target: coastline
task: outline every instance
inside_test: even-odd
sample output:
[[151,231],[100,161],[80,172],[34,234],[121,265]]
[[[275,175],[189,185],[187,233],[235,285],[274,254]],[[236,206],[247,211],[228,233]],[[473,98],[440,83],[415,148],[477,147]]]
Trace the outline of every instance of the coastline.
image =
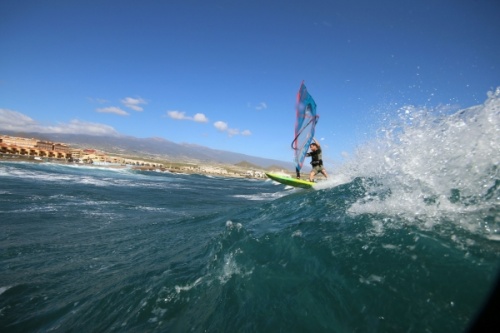
[[[225,165],[214,167],[208,165],[204,165],[204,168],[194,169],[190,167],[183,168],[178,166],[172,167],[166,167],[144,166],[121,164],[95,164],[71,162],[63,158],[55,158],[37,159],[33,156],[20,155],[14,154],[0,154],[0,162],[17,162],[40,163],[48,163],[66,165],[73,165],[81,167],[119,169],[128,169],[141,171],[164,172],[182,174],[188,174],[207,175],[221,177],[259,179],[267,179],[264,170],[260,170],[257,174],[253,172],[251,173],[244,169],[231,165]],[[220,170],[225,169],[225,173],[217,172],[210,172],[205,170]],[[192,163],[185,163],[186,166],[190,166]],[[233,171],[228,173],[228,169]]]
[[248,162],[244,160],[236,164],[228,164],[205,159],[201,160],[190,158],[170,160],[168,156],[144,154],[136,151],[130,152],[126,150],[111,153],[93,148],[72,147],[64,143],[58,143],[39,139],[4,135],[0,135],[0,160],[17,161],[36,163],[53,163],[78,166],[120,169],[125,168],[143,171],[165,172],[183,174],[194,174],[236,178],[267,179],[266,173],[270,172],[274,173],[291,174],[280,165],[272,165],[266,168]]

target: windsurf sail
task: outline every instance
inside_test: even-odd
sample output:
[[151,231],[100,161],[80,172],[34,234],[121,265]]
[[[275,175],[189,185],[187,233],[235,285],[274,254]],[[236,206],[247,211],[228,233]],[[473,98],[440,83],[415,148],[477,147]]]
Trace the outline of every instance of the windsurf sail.
[[315,131],[315,127],[319,117],[316,113],[316,104],[312,97],[308,92],[304,82],[302,82],[297,95],[296,113],[295,136],[291,145],[294,150],[294,158],[296,169],[297,177],[300,178],[300,171],[303,165],[304,160],[310,144],[313,139]]

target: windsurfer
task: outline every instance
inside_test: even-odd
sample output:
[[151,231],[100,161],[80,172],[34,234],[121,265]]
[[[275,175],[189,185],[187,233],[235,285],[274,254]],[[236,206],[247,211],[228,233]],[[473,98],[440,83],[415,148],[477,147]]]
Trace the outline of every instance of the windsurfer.
[[[319,117],[316,113],[316,104],[312,97],[308,92],[303,81],[297,95],[296,114],[295,137],[291,145],[292,149],[294,149],[294,158],[296,170],[296,177],[300,180],[300,174],[306,154],[314,137],[315,127]],[[316,147],[319,148],[319,144],[315,141],[318,146]],[[312,174],[310,178],[315,177]],[[321,155],[319,155],[319,159],[321,159]],[[326,175],[326,171],[322,173]],[[323,171],[319,170],[316,173]],[[309,153],[313,154],[314,152]]]
[[306,154],[306,157],[311,157],[311,161],[312,169],[309,176],[309,181],[312,182],[314,181],[314,176],[321,172],[325,177],[325,178],[329,178],[328,177],[326,170],[323,166],[322,156],[322,152],[321,147],[317,140],[313,138],[314,143],[313,141],[310,145],[310,149],[311,151]]

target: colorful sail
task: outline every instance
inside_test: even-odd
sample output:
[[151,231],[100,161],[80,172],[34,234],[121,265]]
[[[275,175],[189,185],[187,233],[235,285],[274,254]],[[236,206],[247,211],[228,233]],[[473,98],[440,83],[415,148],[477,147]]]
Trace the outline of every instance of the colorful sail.
[[292,143],[292,147],[294,150],[295,154],[294,158],[296,167],[297,177],[300,177],[300,171],[303,165],[304,160],[310,144],[313,139],[317,121],[319,117],[316,113],[316,104],[311,95],[307,91],[307,89],[303,81],[297,95],[296,114],[295,137]]

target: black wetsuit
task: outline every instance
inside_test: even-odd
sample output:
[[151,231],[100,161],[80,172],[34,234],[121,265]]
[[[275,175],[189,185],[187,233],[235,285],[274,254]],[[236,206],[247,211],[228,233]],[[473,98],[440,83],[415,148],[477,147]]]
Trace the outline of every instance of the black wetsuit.
[[319,148],[315,151],[312,151],[306,154],[307,157],[311,157],[311,165],[314,167],[323,165],[322,157],[322,153],[321,148]]

